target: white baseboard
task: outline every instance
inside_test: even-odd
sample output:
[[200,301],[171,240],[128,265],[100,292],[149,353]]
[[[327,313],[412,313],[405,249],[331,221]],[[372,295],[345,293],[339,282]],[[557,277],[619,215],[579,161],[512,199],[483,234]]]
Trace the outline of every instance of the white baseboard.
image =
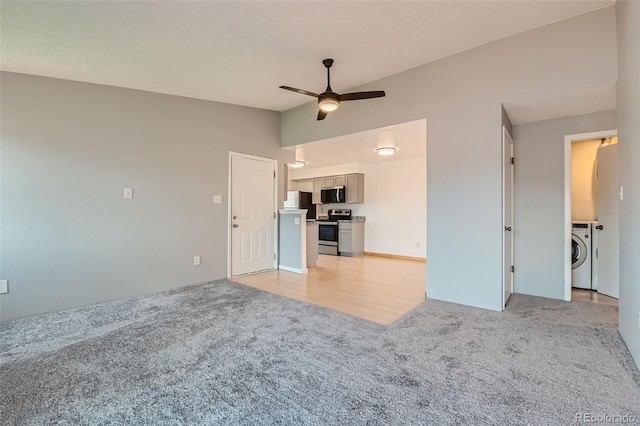
[[306,268],[300,269],[302,268],[294,268],[282,265],[279,265],[279,269],[284,270],[290,272],[301,274],[304,274],[308,272],[308,269]]

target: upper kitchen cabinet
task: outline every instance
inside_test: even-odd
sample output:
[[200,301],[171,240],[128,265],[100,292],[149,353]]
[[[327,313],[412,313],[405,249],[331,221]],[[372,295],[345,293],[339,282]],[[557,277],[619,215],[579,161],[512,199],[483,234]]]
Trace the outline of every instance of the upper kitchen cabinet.
[[346,185],[345,183],[346,191],[346,202],[360,204],[364,203],[364,174],[357,173],[359,174],[354,174],[346,175],[345,177]]
[[322,204],[321,199],[321,190],[323,187],[323,183],[324,179],[322,178],[317,178],[313,180],[313,184],[312,203],[315,204]]
[[334,176],[330,176],[322,178],[322,189],[325,189],[332,188],[335,186],[336,186],[334,182],[335,181]]
[[321,197],[321,189],[330,189],[341,186],[345,186],[346,198],[346,203],[356,204],[360,204],[364,203],[364,175],[357,173],[358,174],[341,175],[321,177],[314,178],[305,182],[310,185],[312,180],[312,204],[322,204]]

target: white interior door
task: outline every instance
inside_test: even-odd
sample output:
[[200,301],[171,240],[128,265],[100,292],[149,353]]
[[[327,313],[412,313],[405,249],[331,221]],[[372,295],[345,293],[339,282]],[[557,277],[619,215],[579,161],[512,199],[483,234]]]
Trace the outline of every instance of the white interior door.
[[275,212],[274,208],[275,192],[275,164],[270,160],[262,160],[231,155],[231,198],[230,202],[231,226],[231,277],[270,269],[274,269],[275,258],[274,253],[274,244]]
[[513,141],[507,129],[503,125],[503,165],[502,170],[503,174],[502,178],[503,184],[503,279],[503,310],[506,305],[509,298],[513,290],[513,258],[514,238],[513,201],[513,183],[514,175],[513,152]]
[[598,180],[598,222],[594,230],[597,234],[597,247],[592,254],[592,260],[597,261],[598,281],[598,292],[615,298],[619,298],[619,223],[618,219],[619,203],[618,152],[618,145],[615,144],[599,148],[597,156]]

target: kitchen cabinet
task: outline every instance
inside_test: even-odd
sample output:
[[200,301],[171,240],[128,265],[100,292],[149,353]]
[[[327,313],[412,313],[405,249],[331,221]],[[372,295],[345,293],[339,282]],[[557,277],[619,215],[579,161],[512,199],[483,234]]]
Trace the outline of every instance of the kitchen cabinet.
[[307,249],[306,253],[307,259],[307,268],[311,267],[315,267],[318,258],[319,230],[318,222],[312,221],[307,221],[307,231],[306,235],[307,243]]
[[340,256],[359,256],[364,254],[364,221],[344,222],[339,221],[338,226],[339,235],[338,236],[338,251]]
[[322,204],[321,199],[321,190],[323,186],[323,178],[318,178],[313,180],[313,186],[312,203],[315,204]]
[[322,180],[322,189],[330,189],[339,186],[345,186],[345,175],[336,175],[334,176],[328,176],[321,178]]
[[360,204],[364,203],[364,174],[358,174],[354,174],[346,175],[345,177],[346,185],[345,183],[346,191],[346,203],[352,203]]
[[339,223],[338,250],[341,254],[344,253],[353,253],[352,234],[352,228],[351,223]]
[[335,186],[334,183],[334,177],[332,176],[328,176],[330,177],[326,177],[322,178],[322,187],[323,189],[332,188]]
[[342,186],[346,187],[346,203],[364,203],[364,175],[359,173],[354,174],[330,176],[320,177],[313,179],[313,189],[312,204],[322,204],[321,199],[321,190]]

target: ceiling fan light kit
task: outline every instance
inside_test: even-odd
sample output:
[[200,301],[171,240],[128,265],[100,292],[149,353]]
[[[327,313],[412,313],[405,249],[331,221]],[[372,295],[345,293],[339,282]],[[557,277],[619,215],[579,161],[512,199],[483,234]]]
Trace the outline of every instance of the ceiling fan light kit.
[[340,95],[332,90],[330,84],[330,69],[333,64],[333,59],[326,59],[322,61],[327,70],[327,87],[324,93],[318,94],[308,91],[287,86],[280,86],[280,88],[313,97],[318,99],[319,112],[318,113],[317,120],[324,120],[328,113],[337,110],[341,101],[359,100],[376,98],[385,96],[385,91],[372,91],[348,93]]
[[327,112],[331,112],[336,110],[339,106],[339,99],[335,98],[336,99],[329,97],[324,97],[326,98],[319,99],[318,102],[319,107],[322,111]]
[[383,156],[393,155],[394,154],[396,150],[395,147],[381,147],[376,149],[377,154]]

